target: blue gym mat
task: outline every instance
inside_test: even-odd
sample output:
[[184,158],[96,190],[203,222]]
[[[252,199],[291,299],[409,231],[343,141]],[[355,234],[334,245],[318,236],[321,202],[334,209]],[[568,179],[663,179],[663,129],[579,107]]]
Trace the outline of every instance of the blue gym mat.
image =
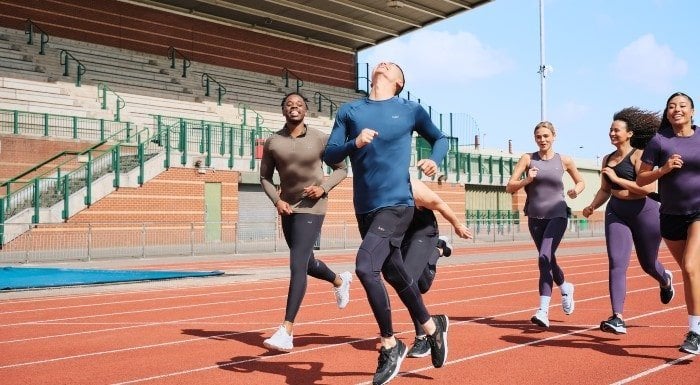
[[191,277],[202,277],[224,275],[224,271],[164,271],[142,270],[104,270],[82,269],[42,268],[8,267],[1,267],[0,272],[0,290],[9,290],[39,288],[124,282],[169,279]]

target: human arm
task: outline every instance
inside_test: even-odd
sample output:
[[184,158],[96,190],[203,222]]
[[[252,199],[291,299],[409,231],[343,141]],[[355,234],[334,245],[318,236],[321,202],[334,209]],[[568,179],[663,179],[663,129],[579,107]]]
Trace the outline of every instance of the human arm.
[[567,191],[567,195],[572,199],[576,198],[585,188],[585,183],[572,158],[568,156],[562,156],[562,162],[567,172],[571,177],[574,183],[575,184],[573,188]]
[[449,149],[449,142],[446,136],[435,126],[427,112],[422,107],[418,106],[416,113],[416,131],[431,144],[431,153],[429,158],[421,159],[416,163],[416,167],[420,169],[423,173],[430,177],[434,176],[437,172],[440,164],[446,156]]
[[513,194],[533,181],[536,176],[537,170],[536,168],[530,169],[527,174],[525,178],[521,178],[522,174],[527,170],[530,162],[530,154],[523,154],[516,164],[512,174],[506,186],[506,192]]
[[416,179],[411,179],[411,185],[415,202],[417,206],[434,211],[438,211],[453,227],[457,235],[461,238],[467,239],[472,237],[471,230],[461,223],[457,215],[449,206],[446,202],[439,197],[439,195],[429,188],[422,182]]
[[637,185],[642,186],[642,187],[650,184],[662,177],[662,176],[682,167],[683,163],[680,154],[672,154],[666,162],[660,167],[654,169],[654,165],[642,161],[640,165],[636,180]]
[[[355,152],[358,148],[356,144],[357,138],[350,138],[347,125],[349,117],[348,118],[345,106],[342,106],[336,115],[333,127],[325,148],[323,156],[323,161],[330,166],[340,163],[348,156]],[[367,136],[371,133],[364,133]],[[358,136],[358,138],[363,135],[362,134]]]
[[[584,217],[588,218],[595,210],[606,202],[609,198],[611,194],[611,190],[610,185],[604,176],[601,170],[601,182],[599,190],[596,193],[593,199],[589,205],[583,208],[582,213]],[[609,156],[606,155],[603,159],[603,166],[602,171],[610,167],[604,166],[607,164],[607,160]]]
[[[636,182],[636,180],[629,180],[624,178],[620,178],[612,167],[604,167],[601,172],[608,177],[607,178],[611,183],[616,184],[623,190],[627,190],[628,194],[639,196],[645,196],[655,191],[656,187],[654,183],[651,183],[645,186],[639,186]],[[635,169],[635,174],[638,174],[642,163],[641,158],[641,151],[635,151],[630,157],[630,161]]]
[[273,181],[273,176],[276,165],[272,152],[270,149],[270,143],[272,136],[265,141],[263,148],[263,152],[260,163],[260,182],[264,192],[276,208],[279,214],[284,215],[288,215],[293,212],[289,204],[286,202],[280,199],[277,189]]

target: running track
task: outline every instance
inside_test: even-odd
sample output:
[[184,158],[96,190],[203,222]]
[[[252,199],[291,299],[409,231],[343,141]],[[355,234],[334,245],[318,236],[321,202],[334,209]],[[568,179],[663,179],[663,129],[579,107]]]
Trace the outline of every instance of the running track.
[[[353,281],[351,301],[346,310],[337,309],[329,284],[311,279],[295,330],[295,351],[286,354],[270,353],[261,344],[279,324],[284,314],[287,256],[280,254],[272,256],[246,256],[233,259],[195,258],[145,262],[158,269],[224,270],[236,276],[171,281],[167,284],[127,284],[0,294],[0,384],[263,384],[318,385],[369,384],[376,366],[378,331],[359,281]],[[642,272],[633,255],[628,276],[628,292],[625,313],[629,334],[617,336],[600,332],[597,325],[610,314],[607,286],[607,262],[602,239],[564,240],[558,257],[568,280],[576,285],[574,314],[566,317],[560,309],[559,290],[555,290],[550,311],[551,328],[544,330],[528,322],[538,303],[536,261],[531,243],[468,245],[458,249],[452,257],[441,259],[435,284],[425,299],[431,312],[450,315],[449,361],[441,370],[432,368],[429,357],[405,360],[400,375],[390,384],[700,384],[700,361],[676,349],[688,328],[679,271],[666,249],[662,249],[662,262],[676,274],[676,296],[669,305],[659,304],[657,284]],[[397,297],[391,289],[396,335],[409,345],[413,339],[413,327]],[[319,255],[335,269],[353,269],[353,252]],[[149,268],[142,263],[127,262],[134,268]],[[277,276],[259,272],[278,272]]]

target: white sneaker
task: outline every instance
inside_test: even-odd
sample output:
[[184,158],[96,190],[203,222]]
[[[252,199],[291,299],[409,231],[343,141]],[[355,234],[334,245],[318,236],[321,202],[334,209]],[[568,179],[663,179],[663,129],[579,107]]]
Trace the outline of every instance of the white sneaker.
[[293,348],[293,335],[289,335],[286,330],[285,326],[280,326],[274,334],[263,342],[264,346],[269,349],[281,351],[286,352],[290,352]]
[[350,298],[350,285],[353,278],[351,273],[346,271],[340,274],[339,275],[342,280],[342,284],[338,287],[334,287],[334,291],[337,303],[338,308],[342,309],[346,307],[349,302]]
[[550,323],[549,325],[548,313],[546,310],[538,309],[531,319],[532,323],[545,328],[549,327]]
[[562,307],[563,311],[567,316],[573,313],[575,307],[574,294],[574,287],[572,283],[566,282],[560,288],[562,295]]

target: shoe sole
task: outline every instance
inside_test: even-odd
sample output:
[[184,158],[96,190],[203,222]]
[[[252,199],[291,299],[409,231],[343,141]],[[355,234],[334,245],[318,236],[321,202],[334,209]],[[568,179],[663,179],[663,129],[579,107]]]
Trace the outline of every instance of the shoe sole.
[[571,307],[568,312],[566,310],[562,308],[563,311],[565,315],[570,315],[574,313],[575,307],[574,295],[575,289],[573,285],[571,285],[571,293],[568,295],[571,295],[572,300],[571,301]]
[[429,356],[431,353],[431,351],[429,349],[427,352],[418,354],[412,353],[408,354],[407,357],[414,358],[421,358]]
[[388,383],[397,376],[400,370],[401,365],[403,361],[407,355],[408,351],[407,347],[405,350],[404,348],[404,353],[401,355],[397,361],[397,364],[395,369],[386,381],[379,383],[373,383],[373,385],[383,385]]
[[680,346],[679,351],[687,353],[696,355],[700,354],[700,349],[694,351],[689,349],[683,348],[685,347],[681,347]]
[[[448,340],[447,336],[449,328],[449,319],[445,314],[444,316],[445,322],[444,329],[442,333],[442,340],[444,348],[444,354],[443,361],[437,365],[433,362],[433,366],[436,368],[439,368],[443,366],[447,362],[448,352]],[[432,350],[431,348],[431,352],[432,354]]]
[[604,332],[610,333],[618,335],[627,334],[626,332],[626,328],[624,329],[619,329],[605,323],[601,323],[600,330]]
[[267,348],[271,350],[274,350],[284,352],[290,352],[293,350],[293,346],[292,348],[285,348],[274,345],[267,342],[263,342],[263,345]]
[[548,328],[549,326],[549,325],[545,323],[537,317],[534,316],[530,319],[532,323],[536,325],[544,328]]

